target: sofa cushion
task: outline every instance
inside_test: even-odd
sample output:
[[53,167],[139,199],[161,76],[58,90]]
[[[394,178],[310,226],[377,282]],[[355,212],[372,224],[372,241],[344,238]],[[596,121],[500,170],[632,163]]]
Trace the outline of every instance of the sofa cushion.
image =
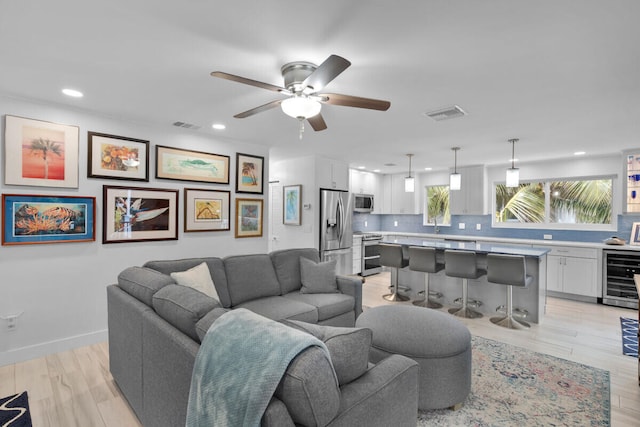
[[313,248],[298,248],[294,249],[287,249],[271,252],[270,255],[281,289],[281,294],[286,294],[290,292],[299,290],[301,288],[300,259],[302,257],[307,258],[315,262],[319,262],[319,255],[317,250]]
[[183,272],[172,272],[170,275],[179,285],[191,287],[218,301],[220,300],[215,288],[214,282],[212,280],[207,264],[204,262]]
[[149,306],[152,306],[152,300],[153,296],[157,291],[166,286],[175,283],[171,277],[149,268],[141,267],[130,267],[122,271],[118,276],[118,283],[121,288],[134,297]]
[[204,262],[207,264],[210,273],[220,301],[224,307],[230,307],[231,303],[228,291],[226,274],[222,259],[214,257],[206,257],[202,258],[191,258],[176,260],[159,260],[146,262],[143,266],[156,270],[167,275],[173,272],[181,272],[194,267]]
[[300,264],[301,280],[302,286],[299,292],[308,294],[321,293],[334,293],[338,292],[335,269],[337,260],[333,260],[319,263],[316,263],[306,258],[300,257]]
[[253,312],[273,320],[290,319],[299,320],[311,323],[318,323],[318,313],[316,307],[302,302],[296,301],[280,296],[274,296],[248,301],[233,308],[245,308]]
[[180,285],[167,285],[154,294],[153,299],[153,308],[161,317],[194,340],[198,341],[198,336],[196,332],[196,323],[206,314],[215,308],[220,306],[218,301],[192,288]]
[[365,328],[350,328],[316,325],[293,320],[283,320],[282,323],[313,335],[325,343],[330,354],[331,360],[339,382],[341,386],[351,382],[366,372],[368,368],[369,360],[369,354],[372,341],[372,333],[371,329]]
[[274,395],[284,403],[296,425],[315,426],[325,426],[337,415],[340,405],[340,390],[330,361],[324,351],[318,347],[309,347],[298,355],[290,364],[279,384]]
[[232,256],[224,258],[224,264],[232,308],[244,302],[254,300],[260,298],[281,295],[280,287],[271,259],[268,254],[260,254],[256,255],[246,255]]
[[307,294],[303,294],[299,292],[292,292],[285,295],[283,297],[293,300],[305,303],[316,307],[318,312],[318,322],[335,317],[348,312],[354,311],[355,301],[353,297],[340,293],[329,293]]

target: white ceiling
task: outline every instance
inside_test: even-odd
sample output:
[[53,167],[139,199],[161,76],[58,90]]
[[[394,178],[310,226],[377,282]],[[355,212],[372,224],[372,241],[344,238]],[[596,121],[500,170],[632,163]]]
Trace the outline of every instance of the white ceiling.
[[[441,169],[453,166],[452,146],[461,146],[457,165],[509,163],[510,151],[509,138],[520,138],[515,155],[523,162],[569,157],[576,151],[586,151],[589,157],[640,147],[640,0],[480,0],[313,1],[296,0],[228,1],[197,0],[173,1],[0,0],[0,93],[78,107],[129,121],[170,126],[176,120],[203,126],[198,132],[269,146],[272,159],[315,153],[384,172],[406,172],[406,153],[414,153],[413,171],[426,167]],[[327,105],[321,110],[329,129],[316,133],[308,125],[302,141],[298,140],[298,122],[275,109],[241,120],[232,115],[282,97],[279,93],[211,77],[209,72],[218,70],[281,86],[280,66],[290,61],[309,61],[320,65],[331,53],[345,57],[353,64],[326,87],[324,91],[389,100],[392,108],[385,112]],[[467,117],[439,122],[426,118],[422,113],[455,104],[469,113]],[[66,98],[59,90],[69,86],[85,92],[82,99]],[[228,125],[225,131],[213,131],[210,126],[216,121]]]

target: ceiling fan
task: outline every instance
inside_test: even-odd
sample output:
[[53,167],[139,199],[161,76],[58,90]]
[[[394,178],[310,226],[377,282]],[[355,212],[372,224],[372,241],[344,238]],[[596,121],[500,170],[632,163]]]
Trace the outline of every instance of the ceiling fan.
[[281,72],[284,79],[284,87],[274,85],[219,71],[211,72],[211,76],[233,81],[277,92],[289,96],[284,99],[276,100],[235,115],[236,118],[245,118],[280,106],[284,113],[299,120],[300,124],[300,138],[304,129],[303,123],[306,119],[315,131],[321,131],[328,128],[320,112],[322,104],[338,105],[385,111],[390,107],[390,102],[381,100],[329,93],[319,93],[323,88],[351,65],[349,61],[337,55],[330,55],[320,66],[307,62],[294,62],[288,63],[281,67]]

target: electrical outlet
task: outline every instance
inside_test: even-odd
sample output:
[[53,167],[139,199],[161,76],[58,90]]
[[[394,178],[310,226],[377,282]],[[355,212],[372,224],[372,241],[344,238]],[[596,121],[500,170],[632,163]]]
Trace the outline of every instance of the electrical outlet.
[[465,228],[465,223],[459,223],[458,226],[459,229],[464,230]]
[[364,224],[365,229],[368,225],[368,223],[365,219]]
[[544,240],[552,240],[552,235],[550,234],[544,234],[543,237]]
[[397,227],[398,225],[398,221],[394,221],[394,227]]
[[482,227],[481,224],[476,224],[476,230],[481,230]]

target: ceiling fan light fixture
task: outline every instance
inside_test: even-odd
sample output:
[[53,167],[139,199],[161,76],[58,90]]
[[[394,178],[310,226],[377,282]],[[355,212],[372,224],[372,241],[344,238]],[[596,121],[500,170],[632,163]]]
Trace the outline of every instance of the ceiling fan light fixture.
[[303,96],[295,96],[285,99],[281,104],[281,109],[288,116],[299,119],[307,119],[320,113],[321,107],[320,102],[314,100]]

